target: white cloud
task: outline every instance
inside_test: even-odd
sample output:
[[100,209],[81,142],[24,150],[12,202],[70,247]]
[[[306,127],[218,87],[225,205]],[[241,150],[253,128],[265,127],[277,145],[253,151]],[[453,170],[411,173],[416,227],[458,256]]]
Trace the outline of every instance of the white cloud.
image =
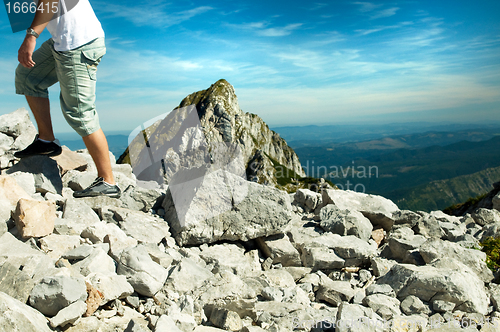
[[302,26],[301,22],[295,24],[291,24],[284,26],[286,27],[270,28],[264,29],[257,31],[257,34],[261,36],[272,37],[278,37],[290,35],[294,30],[296,30]]
[[314,11],[322,9],[328,6],[328,4],[326,3],[314,3],[313,7],[309,8],[309,10]]
[[413,25],[413,22],[405,21],[406,22],[402,22],[396,25],[384,26],[380,26],[376,28],[368,29],[360,29],[354,31],[357,32],[361,35],[367,35],[378,32],[391,29],[399,29],[405,26],[412,25]]
[[353,4],[361,6],[359,10],[359,11],[364,13],[373,11],[374,10],[382,6],[383,5],[378,4],[374,4],[369,2],[353,2]]
[[271,23],[264,21],[256,22],[237,24],[226,24],[233,28],[245,30],[254,31],[257,35],[261,36],[270,37],[280,37],[289,35],[295,30],[299,29],[303,24],[301,23],[289,24],[283,27],[269,27]]
[[207,12],[213,9],[213,7],[207,6],[201,6],[186,10],[176,12],[172,12],[168,8],[168,3],[150,3],[134,6],[98,1],[94,6],[97,12],[110,15],[112,17],[120,17],[130,21],[137,26],[149,26],[153,27],[164,28],[179,24],[192,18]]
[[385,9],[380,11],[378,11],[370,16],[370,19],[376,19],[390,17],[395,15],[396,13],[400,8],[396,7],[392,7],[392,8]]

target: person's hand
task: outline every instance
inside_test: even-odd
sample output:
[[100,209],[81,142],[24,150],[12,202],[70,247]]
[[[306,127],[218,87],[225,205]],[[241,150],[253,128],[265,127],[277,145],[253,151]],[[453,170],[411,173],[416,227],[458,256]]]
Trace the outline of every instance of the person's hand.
[[35,36],[31,35],[26,35],[26,36],[23,43],[19,49],[18,54],[18,59],[21,64],[22,65],[27,68],[32,68],[35,64],[35,63],[32,59],[32,55],[36,46],[36,40]]

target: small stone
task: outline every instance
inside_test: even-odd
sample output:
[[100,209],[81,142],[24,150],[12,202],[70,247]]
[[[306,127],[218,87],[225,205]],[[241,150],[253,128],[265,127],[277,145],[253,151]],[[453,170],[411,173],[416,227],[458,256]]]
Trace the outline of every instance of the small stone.
[[35,286],[31,292],[29,301],[31,306],[35,308],[47,316],[53,316],[57,314],[59,310],[63,309],[70,304],[80,300],[85,301],[87,297],[86,286],[84,280],[80,278],[69,277],[65,276],[56,276],[54,277],[45,277]]
[[269,268],[270,270],[272,265],[273,259],[270,257],[268,257],[262,264],[262,269],[265,271],[269,270]]
[[87,304],[82,301],[78,301],[73,303],[67,307],[59,311],[56,316],[50,319],[50,325],[54,328],[60,326],[64,326],[68,324],[72,325],[86,312],[87,308]]
[[439,313],[452,312],[455,307],[455,303],[442,300],[435,300],[432,302],[432,306],[433,310]]
[[210,321],[216,326],[226,330],[235,331],[240,331],[243,327],[241,318],[236,312],[221,308],[216,307],[212,311],[210,317]]
[[160,316],[156,323],[154,332],[182,332],[176,325],[172,318],[166,315],[161,315],[163,316]]
[[377,228],[379,229],[374,229],[371,234],[371,238],[377,243],[377,246],[380,246],[385,237],[385,233],[383,228]]
[[139,296],[135,293],[133,293],[125,298],[125,301],[134,308],[137,309],[138,309],[140,304],[140,300]]
[[430,310],[428,306],[423,303],[419,298],[413,295],[409,295],[402,301],[400,306],[402,311],[407,315],[420,314],[430,314]]
[[62,153],[58,156],[52,157],[57,163],[59,167],[61,176],[64,176],[68,171],[73,170],[84,171],[87,167],[87,163],[86,159],[79,154],[70,150],[70,149],[63,145],[62,149]]
[[56,207],[55,202],[41,202],[29,199],[20,199],[17,204],[16,210],[13,216],[18,230],[21,236],[25,239],[32,237],[41,237],[46,236],[52,233],[54,229],[54,225],[56,214]]
[[91,283],[86,282],[87,294],[87,298],[86,303],[87,307],[85,313],[84,312],[84,317],[88,317],[92,315],[98,308],[101,304],[103,297],[102,293],[90,284]]

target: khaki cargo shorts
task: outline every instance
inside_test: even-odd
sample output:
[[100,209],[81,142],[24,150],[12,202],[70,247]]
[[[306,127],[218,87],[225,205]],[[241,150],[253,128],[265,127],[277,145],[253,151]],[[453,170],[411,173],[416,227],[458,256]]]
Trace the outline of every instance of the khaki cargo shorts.
[[28,96],[48,98],[48,88],[57,82],[60,82],[60,104],[65,118],[70,126],[80,135],[84,137],[100,129],[99,121],[95,106],[97,65],[106,52],[104,38],[98,38],[78,48],[69,51],[59,52],[54,49],[52,38],[42,44],[34,53],[32,57],[36,65],[32,68],[26,68],[19,64],[16,70],[15,83],[16,93]]

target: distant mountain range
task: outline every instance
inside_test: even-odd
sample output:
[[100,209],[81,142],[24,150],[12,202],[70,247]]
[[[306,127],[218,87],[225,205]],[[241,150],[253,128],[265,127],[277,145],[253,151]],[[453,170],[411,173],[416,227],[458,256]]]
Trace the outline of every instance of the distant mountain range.
[[500,127],[489,126],[484,128],[442,132],[431,131],[419,133],[380,137],[370,140],[345,143],[327,143],[317,147],[307,146],[297,147],[295,150],[307,174],[311,176],[325,176],[342,189],[347,189],[382,195],[393,200],[400,208],[427,211],[440,209],[465,200],[470,197],[485,193],[492,189],[492,184],[500,179]]

